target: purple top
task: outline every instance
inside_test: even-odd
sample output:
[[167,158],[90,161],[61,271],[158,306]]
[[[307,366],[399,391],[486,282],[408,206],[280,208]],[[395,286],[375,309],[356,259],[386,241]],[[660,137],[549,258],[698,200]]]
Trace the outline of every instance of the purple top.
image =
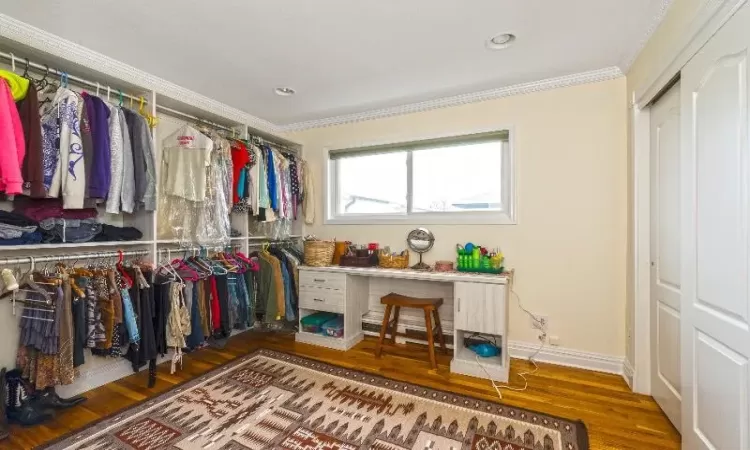
[[111,151],[109,131],[109,117],[110,113],[109,109],[103,100],[95,96],[86,95],[86,98],[91,99],[93,115],[89,114],[89,119],[94,147],[93,158],[93,163],[88,181],[89,191],[89,197],[94,198],[106,199],[109,191],[111,180]]

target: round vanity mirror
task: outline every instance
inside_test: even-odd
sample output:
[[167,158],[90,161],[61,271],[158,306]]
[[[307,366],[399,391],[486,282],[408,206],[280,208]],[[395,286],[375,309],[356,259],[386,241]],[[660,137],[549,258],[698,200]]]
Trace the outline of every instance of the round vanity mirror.
[[410,249],[411,250],[419,254],[419,263],[413,266],[412,269],[421,270],[428,270],[430,266],[422,262],[422,255],[428,251],[433,247],[435,239],[433,233],[424,228],[417,228],[409,233],[407,237],[407,243]]

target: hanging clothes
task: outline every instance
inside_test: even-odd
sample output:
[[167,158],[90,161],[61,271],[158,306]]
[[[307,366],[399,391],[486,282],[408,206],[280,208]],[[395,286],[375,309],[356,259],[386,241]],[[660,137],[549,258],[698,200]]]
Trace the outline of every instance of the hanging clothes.
[[21,169],[26,150],[26,144],[21,121],[10,88],[5,80],[0,80],[0,192],[4,192],[9,195],[19,194],[23,192],[23,181]]
[[24,182],[24,193],[33,198],[44,198],[46,194],[44,183],[42,140],[41,119],[39,113],[39,108],[38,97],[33,89],[22,99],[16,103],[21,123],[26,146],[22,166],[22,174]]
[[110,183],[107,195],[106,212],[113,214],[119,214],[121,210],[121,198],[123,186],[124,172],[124,143],[123,128],[120,122],[120,116],[118,108],[109,104],[109,122],[108,130],[110,137]]

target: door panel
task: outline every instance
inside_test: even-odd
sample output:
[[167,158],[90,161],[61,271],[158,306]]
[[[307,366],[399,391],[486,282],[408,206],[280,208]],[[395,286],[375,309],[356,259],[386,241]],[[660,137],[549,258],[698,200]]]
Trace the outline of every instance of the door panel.
[[455,282],[456,315],[454,319],[454,329],[498,335],[505,335],[505,307],[504,299],[505,287],[501,285],[474,283]]
[[[656,319],[657,325],[657,349],[658,355],[656,359],[657,364],[656,368],[656,372],[659,377],[661,382],[667,387],[672,395],[678,399],[676,413],[679,415],[681,383],[681,377],[680,354],[679,347],[680,341],[680,323],[679,312],[662,304],[658,306]],[[678,348],[674,348],[676,344]]]
[[747,62],[750,43],[750,9],[744,5],[685,67],[682,72],[682,201],[682,317],[683,447],[691,449],[750,449],[750,411],[748,360],[750,353],[750,328],[748,324],[750,260],[748,233],[749,172],[750,156],[748,150],[748,89]]
[[653,106],[651,116],[651,308],[651,361],[652,365],[651,394],[678,430],[681,424],[680,298],[681,279],[680,224],[680,84],[674,86]]

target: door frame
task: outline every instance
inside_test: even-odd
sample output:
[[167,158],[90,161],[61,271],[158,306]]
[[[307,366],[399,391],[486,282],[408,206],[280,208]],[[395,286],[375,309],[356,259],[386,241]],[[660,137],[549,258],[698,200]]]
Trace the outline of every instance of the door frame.
[[664,63],[657,67],[649,79],[630,93],[629,111],[628,118],[631,124],[630,133],[630,166],[632,170],[632,182],[629,194],[632,199],[632,212],[629,225],[633,235],[628,244],[629,259],[628,264],[628,290],[633,310],[626,311],[627,316],[632,317],[631,328],[627,330],[627,345],[633,345],[633,361],[624,361],[633,368],[632,380],[625,378],[634,392],[650,395],[651,390],[650,287],[650,237],[651,231],[650,196],[651,192],[650,173],[651,141],[650,124],[651,106],[679,74],[682,68],[708,41],[748,0],[701,0],[701,5],[687,27],[687,31],[681,36],[663,59]]

